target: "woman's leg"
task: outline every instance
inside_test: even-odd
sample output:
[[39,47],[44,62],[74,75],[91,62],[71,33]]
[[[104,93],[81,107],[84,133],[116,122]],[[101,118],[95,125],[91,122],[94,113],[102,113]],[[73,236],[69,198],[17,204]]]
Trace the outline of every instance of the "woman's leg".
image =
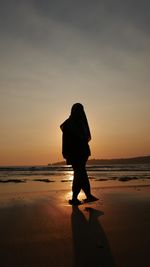
[[74,177],[72,187],[73,196],[71,201],[70,199],[69,203],[72,205],[80,205],[81,203],[77,198],[79,193],[81,189],[83,190],[87,198],[86,200],[85,198],[85,202],[89,202],[98,200],[98,198],[97,198],[91,194],[91,190],[89,181],[88,176],[86,170],[86,161],[82,161],[74,163],[72,165],[74,173]]
[[99,199],[91,194],[91,189],[87,173],[86,168],[86,161],[83,161],[81,166],[82,172],[82,183],[81,187],[85,194],[87,198],[85,201],[88,202],[92,202],[97,200]]
[[79,162],[77,162],[73,164],[72,165],[74,172],[74,176],[72,188],[73,194],[73,199],[77,199],[77,197],[81,189],[82,189],[87,197],[88,198],[91,194],[90,185],[86,169],[85,164],[86,166],[86,162],[87,161],[83,160]]
[[77,197],[80,191],[82,186],[81,179],[82,174],[81,171],[80,163],[73,163],[72,166],[74,172],[74,176],[72,186],[73,198],[74,200],[78,198]]
[[87,163],[83,163],[82,168],[82,189],[84,192],[87,198],[91,195],[91,191],[89,179],[87,173],[85,164]]

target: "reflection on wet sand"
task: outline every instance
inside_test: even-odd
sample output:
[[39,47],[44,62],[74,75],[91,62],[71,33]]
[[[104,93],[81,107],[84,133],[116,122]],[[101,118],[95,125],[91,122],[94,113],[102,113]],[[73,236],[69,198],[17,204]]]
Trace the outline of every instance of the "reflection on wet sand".
[[104,215],[104,212],[89,207],[85,208],[85,211],[89,213],[89,218],[87,219],[83,212],[77,207],[79,206],[74,206],[73,205],[72,210],[71,220],[72,224],[73,244],[74,248],[74,266],[77,267],[90,267],[92,266],[97,267],[104,266],[109,267],[107,266],[112,267],[116,266],[113,259],[110,248],[107,238],[98,218],[100,216]]

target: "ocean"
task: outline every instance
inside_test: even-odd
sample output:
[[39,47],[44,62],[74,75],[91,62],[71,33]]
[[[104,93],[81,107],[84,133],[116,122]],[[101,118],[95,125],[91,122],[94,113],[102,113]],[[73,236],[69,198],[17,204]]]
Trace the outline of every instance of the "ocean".
[[[50,165],[46,166],[0,166],[0,184],[24,183],[28,184],[32,182],[55,183],[64,183],[71,182],[73,178],[73,172],[71,166],[63,165]],[[89,178],[95,184],[108,181],[115,181],[125,182],[133,180],[150,180],[150,164],[127,164],[129,165],[121,164],[123,165],[117,164],[111,165],[87,165],[87,170]]]

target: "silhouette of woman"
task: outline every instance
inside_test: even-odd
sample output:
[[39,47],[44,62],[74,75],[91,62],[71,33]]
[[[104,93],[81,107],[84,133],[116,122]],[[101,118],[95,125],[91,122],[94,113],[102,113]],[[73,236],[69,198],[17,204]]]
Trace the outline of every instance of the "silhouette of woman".
[[85,112],[84,111],[83,105],[79,103],[75,103],[72,107],[70,117],[62,123],[60,127],[63,133],[62,148],[62,152],[63,156],[66,160],[67,164],[70,165],[71,163],[74,173],[74,177],[72,187],[73,195],[72,200],[68,200],[71,205],[77,205],[81,204],[77,197],[82,188],[87,198],[85,201],[88,202],[99,200],[91,194],[90,184],[86,170],[86,164],[87,160],[90,155],[90,148],[88,143],[91,139],[91,136],[89,127]]

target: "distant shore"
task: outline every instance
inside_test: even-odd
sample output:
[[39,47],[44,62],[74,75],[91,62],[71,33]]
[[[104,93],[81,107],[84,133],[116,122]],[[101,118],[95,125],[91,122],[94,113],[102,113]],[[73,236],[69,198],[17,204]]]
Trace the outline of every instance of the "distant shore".
[[[150,156],[140,156],[140,157],[124,158],[107,159],[89,159],[87,163],[89,165],[99,165],[116,164],[150,164]],[[63,165],[67,163],[64,161],[60,161],[62,162],[55,162],[51,164],[50,162],[48,165]]]

